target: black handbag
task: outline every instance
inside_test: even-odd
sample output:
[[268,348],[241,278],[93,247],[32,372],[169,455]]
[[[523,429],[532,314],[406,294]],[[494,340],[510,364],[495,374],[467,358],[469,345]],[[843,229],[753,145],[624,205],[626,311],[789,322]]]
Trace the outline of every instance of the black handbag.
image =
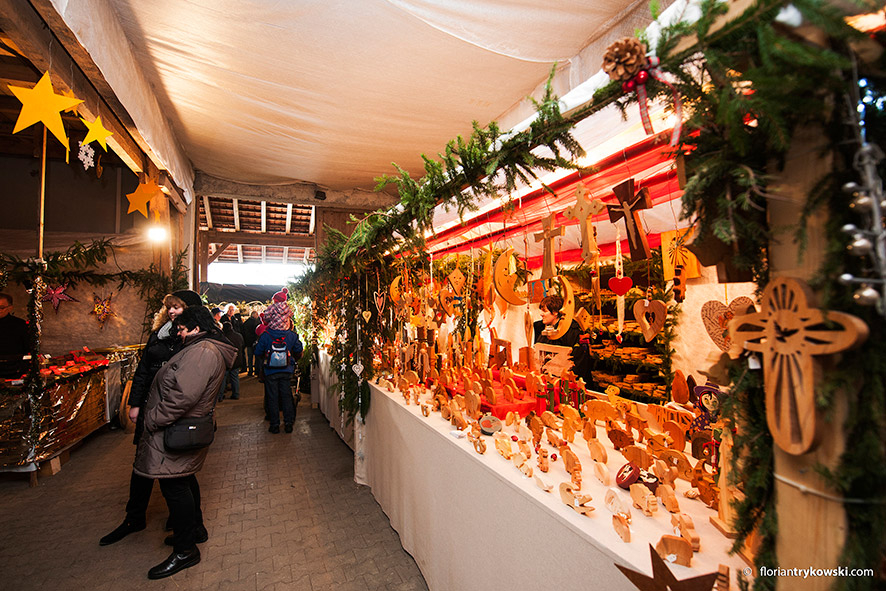
[[213,442],[216,428],[213,412],[201,417],[182,417],[164,429],[164,444],[167,449],[173,451],[188,451],[200,449],[207,447]]

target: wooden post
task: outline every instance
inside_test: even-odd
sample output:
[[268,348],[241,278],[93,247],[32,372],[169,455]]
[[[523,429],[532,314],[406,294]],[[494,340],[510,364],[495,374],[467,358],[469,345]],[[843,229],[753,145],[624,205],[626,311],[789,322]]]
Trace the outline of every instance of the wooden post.
[[[780,568],[826,568],[840,566],[839,557],[844,545],[847,525],[843,504],[814,494],[802,492],[794,483],[835,496],[839,496],[815,470],[817,463],[829,468],[835,468],[845,447],[843,427],[847,414],[846,396],[835,395],[833,416],[821,427],[821,442],[814,451],[800,456],[791,455],[775,446],[774,466],[775,474],[791,483],[776,479],[776,503],[779,531],[776,548]],[[770,226],[792,228],[798,221],[809,191],[818,180],[822,171],[831,169],[831,156],[821,157],[819,150],[827,140],[818,130],[803,129],[795,136],[783,171],[770,191],[789,199],[769,200]],[[822,263],[826,244],[826,212],[820,211],[808,220],[808,244],[801,258],[798,246],[789,236],[790,229],[770,245],[770,265],[773,276],[795,277],[808,280]],[[803,589],[824,591],[833,587],[833,577],[811,577],[803,581]],[[779,578],[777,589],[796,589],[797,579]]]
[[44,234],[44,221],[45,199],[46,175],[47,158],[46,154],[47,146],[47,130],[45,125],[43,126],[40,187],[38,213],[38,235],[37,256],[38,260],[43,260]]

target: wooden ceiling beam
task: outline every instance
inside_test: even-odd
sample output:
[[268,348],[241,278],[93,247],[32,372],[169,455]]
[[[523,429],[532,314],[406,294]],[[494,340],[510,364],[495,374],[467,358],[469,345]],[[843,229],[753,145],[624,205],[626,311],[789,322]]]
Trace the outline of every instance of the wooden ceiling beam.
[[[218,178],[198,170],[195,174],[194,188],[197,194],[219,197],[234,198],[306,206],[322,203],[324,208],[368,211],[388,208],[397,203],[398,198],[387,193],[362,190],[343,192],[324,189],[313,183],[301,182],[282,185],[256,185],[236,182]],[[322,190],[326,195],[326,200],[320,201],[314,198],[318,190]]]
[[261,246],[292,247],[303,247],[305,248],[314,246],[314,237],[307,235],[290,234],[286,235],[278,234],[262,234],[251,232],[226,232],[215,230],[204,230],[200,232],[210,243],[223,243],[228,242],[232,244]]

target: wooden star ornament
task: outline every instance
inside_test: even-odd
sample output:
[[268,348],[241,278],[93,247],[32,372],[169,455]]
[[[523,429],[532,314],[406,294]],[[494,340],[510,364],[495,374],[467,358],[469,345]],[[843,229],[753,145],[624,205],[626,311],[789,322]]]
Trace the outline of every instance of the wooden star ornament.
[[126,194],[130,204],[127,214],[138,211],[148,219],[147,205],[149,201],[161,191],[159,186],[152,180],[140,184],[134,193]]
[[55,93],[47,70],[32,89],[10,85],[9,89],[23,105],[12,133],[17,133],[36,123],[42,122],[51,133],[68,149],[69,144],[60,113],[84,101]]
[[68,287],[67,283],[54,288],[50,285],[47,285],[45,294],[42,298],[42,302],[51,302],[57,315],[59,306],[62,301],[71,301],[76,302],[79,301],[65,293]]
[[100,116],[97,116],[95,120],[91,123],[81,117],[81,120],[88,129],[88,133],[81,144],[86,145],[96,140],[106,153],[107,151],[107,145],[106,141],[113,133],[104,128]]
[[684,579],[678,581],[664,561],[650,544],[650,549],[653,577],[648,576],[617,564],[615,565],[634,585],[639,591],[711,591],[719,573],[712,573]]
[[800,455],[812,450],[818,442],[819,436],[815,395],[815,387],[822,370],[813,357],[832,354],[859,346],[865,341],[870,329],[861,319],[846,313],[820,310],[809,306],[813,301],[813,294],[807,284],[797,279],[781,277],[771,281],[765,289],[762,300],[762,311],[734,317],[729,323],[729,333],[733,339],[729,354],[736,358],[744,349],[762,353],[765,388],[767,423],[776,444],[788,454]]

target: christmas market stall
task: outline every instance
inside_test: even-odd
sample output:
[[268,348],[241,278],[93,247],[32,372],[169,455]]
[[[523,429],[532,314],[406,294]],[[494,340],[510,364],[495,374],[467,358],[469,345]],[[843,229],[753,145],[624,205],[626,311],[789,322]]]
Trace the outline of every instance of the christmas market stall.
[[432,588],[470,588],[487,571],[507,589],[588,588],[601,579],[612,589],[795,589],[792,569],[814,570],[804,589],[868,589],[877,586],[886,549],[881,492],[886,484],[883,345],[886,233],[883,227],[882,152],[871,141],[882,128],[882,38],[843,6],[817,2],[704,2],[673,3],[640,37],[620,39],[607,49],[599,73],[561,99],[548,86],[533,118],[505,133],[492,124],[449,143],[418,180],[405,173],[381,180],[399,190],[400,206],[355,218],[350,234],[333,233],[314,270],[292,286],[295,298],[310,297],[311,333],[325,371],[325,394],[354,425],[355,479],[369,485]]
[[[4,80],[17,109],[11,120],[4,119],[0,174],[4,187],[4,215],[0,221],[0,285],[3,331],[2,379],[0,383],[0,471],[31,471],[31,483],[36,484],[36,471],[44,463],[49,474],[57,471],[68,451],[97,429],[112,422],[126,426],[126,386],[137,362],[139,350],[164,294],[187,287],[185,267],[184,203],[178,190],[149,160],[84,80],[74,64],[56,55],[50,69],[49,44],[25,34],[2,44],[3,58],[18,78]],[[4,22],[4,33],[16,32],[15,23]],[[4,17],[23,19],[26,11]],[[44,29],[27,29],[37,36]],[[132,167],[137,161],[140,168],[134,175]]]

